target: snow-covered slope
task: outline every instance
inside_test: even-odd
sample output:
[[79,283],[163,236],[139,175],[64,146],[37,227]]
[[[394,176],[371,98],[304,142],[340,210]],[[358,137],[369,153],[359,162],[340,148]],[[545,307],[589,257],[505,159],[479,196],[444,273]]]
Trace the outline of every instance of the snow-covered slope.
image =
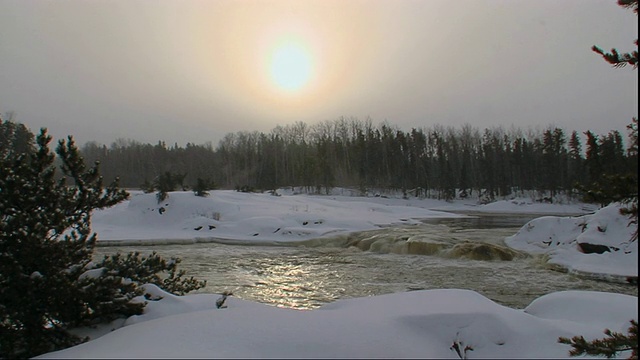
[[[90,335],[95,340],[62,351],[46,354],[42,358],[435,358],[568,358],[570,347],[559,343],[557,338],[583,335],[588,340],[603,337],[604,328],[626,333],[631,319],[638,320],[638,298],[629,295],[583,291],[567,291],[548,294],[535,300],[524,311],[504,307],[473,291],[453,289],[416,291],[337,301],[315,310],[285,309],[229,297],[225,309],[216,309],[217,294],[170,295],[152,285],[145,285],[146,291],[160,300],[149,302],[143,314],[92,329],[77,329],[80,334]],[[363,198],[333,195],[328,196],[249,194],[227,191],[214,191],[209,198],[199,198],[188,192],[171,193],[167,200],[158,204],[153,194],[134,193],[130,201],[94,213],[93,226],[101,241],[177,239],[220,238],[242,241],[282,241],[310,239],[333,233],[373,229],[380,225],[412,223],[424,218],[462,216],[428,209],[467,210],[490,212],[558,212],[556,205],[531,204],[515,200],[479,206],[463,202],[447,203],[430,200],[386,198]],[[571,269],[615,276],[637,274],[637,242],[627,243],[633,229],[627,227],[627,219],[619,215],[617,207],[609,207],[590,215],[572,218],[547,216],[532,221],[506,241],[510,246],[536,254],[548,254],[551,262]],[[577,250],[579,242],[619,249],[601,254],[585,254]],[[580,213],[581,205],[564,205],[564,213]]]
[[131,199],[111,208],[93,212],[93,230],[97,232],[99,241],[112,240],[193,240],[199,238],[213,238],[258,241],[286,241],[311,239],[334,233],[375,229],[382,225],[418,223],[418,219],[440,217],[458,217],[462,215],[430,210],[424,207],[410,206],[401,200],[374,198],[351,198],[347,201],[340,197],[297,195],[274,196],[266,193],[244,193],[232,191],[213,191],[209,197],[197,197],[191,192],[172,192],[166,200],[158,203],[154,194],[132,193]]
[[189,242],[211,238],[247,241],[286,241],[305,240],[338,233],[376,229],[380,226],[399,224],[416,224],[421,219],[444,217],[458,217],[465,216],[447,211],[466,211],[492,213],[557,213],[577,214],[584,213],[582,204],[565,205],[532,203],[521,199],[478,205],[472,201],[447,202],[430,199],[387,197],[360,197],[348,195],[335,195],[325,196],[298,194],[294,195],[289,191],[279,191],[284,195],[276,196],[265,193],[245,193],[223,190],[211,192],[209,198],[197,197],[191,192],[171,192],[165,201],[158,203],[154,194],[145,194],[134,190],[130,199],[109,209],[95,211],[92,218],[93,230],[97,232],[99,241],[118,241]]
[[638,271],[638,241],[629,241],[638,228],[636,224],[629,224],[629,218],[620,214],[621,204],[613,204],[598,210],[595,214],[576,217],[561,217],[547,216],[538,218],[531,221],[524,226],[514,235],[505,239],[506,244],[512,248],[535,254],[544,254],[549,257],[548,264],[556,265],[575,273],[589,276],[600,277],[615,281],[630,282],[637,281]]
[[227,300],[228,309],[216,309],[214,305],[218,295],[202,294],[181,297],[165,294],[162,300],[149,302],[144,315],[130,318],[125,326],[87,343],[62,351],[45,354],[42,358],[351,358],[459,358],[453,347],[456,343],[463,356],[466,346],[468,358],[568,358],[570,347],[557,342],[558,336],[584,335],[586,339],[601,338],[605,328],[626,333],[630,319],[638,319],[637,297],[599,292],[571,291],[550,294],[537,299],[524,310],[516,310],[499,305],[473,291],[450,289],[417,291],[337,301],[315,310],[284,309],[245,301],[231,297]]

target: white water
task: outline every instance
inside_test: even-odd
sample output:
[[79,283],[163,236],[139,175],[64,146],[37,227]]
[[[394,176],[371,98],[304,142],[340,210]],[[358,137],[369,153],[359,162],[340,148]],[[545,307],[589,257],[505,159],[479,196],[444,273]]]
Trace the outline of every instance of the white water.
[[[199,291],[217,293],[230,290],[239,298],[293,308],[314,308],[337,299],[359,297],[423,289],[456,288],[474,290],[501,304],[515,308],[524,308],[535,298],[551,292],[563,290],[591,290],[638,295],[637,286],[596,281],[552,270],[540,259],[515,252],[512,260],[505,261],[493,256],[494,260],[473,260],[468,257],[487,258],[487,247],[502,249],[504,237],[511,235],[531,218],[495,216],[472,219],[454,219],[431,221],[423,225],[388,228],[336,237],[310,240],[268,247],[263,244],[231,245],[216,242],[179,245],[101,247],[96,250],[96,256],[117,252],[140,251],[143,255],[155,251],[165,257],[182,257],[181,268],[187,271],[187,275],[207,281],[207,287]],[[463,245],[480,251],[463,252],[454,251]]]

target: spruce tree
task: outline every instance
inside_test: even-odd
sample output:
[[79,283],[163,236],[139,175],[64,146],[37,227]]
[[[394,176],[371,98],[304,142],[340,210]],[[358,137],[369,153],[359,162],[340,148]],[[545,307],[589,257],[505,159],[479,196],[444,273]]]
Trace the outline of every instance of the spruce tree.
[[167,171],[161,174],[155,179],[154,184],[155,189],[158,191],[156,195],[158,203],[164,201],[168,196],[169,192],[175,191],[176,187],[176,180],[172,173]]
[[585,163],[588,173],[588,177],[590,182],[594,182],[599,180],[602,173],[602,165],[600,157],[601,150],[600,152],[599,141],[598,136],[593,134],[590,130],[584,133],[587,137],[587,146]]
[[[86,167],[72,138],[59,141],[56,151],[63,176],[56,175],[55,156],[48,147],[51,139],[43,128],[36,139],[36,145],[19,154],[13,150],[0,153],[0,358],[29,357],[75,345],[85,340],[70,333],[69,329],[142,313],[145,303],[141,283],[155,283],[168,291],[182,294],[202,287],[205,283],[192,279],[182,279],[184,272],[177,270],[178,258],[168,262],[154,254],[142,259],[136,253],[123,258],[117,256],[94,262],[92,257],[97,235],[91,232],[91,211],[115,205],[128,197],[126,191],[119,189],[117,179],[105,187],[96,162],[94,167]],[[164,278],[157,274],[169,272]]]
[[[609,173],[601,177],[595,172],[603,170],[602,160],[624,164],[624,153],[620,134],[616,132],[609,134],[609,141],[601,142],[606,145],[611,144],[611,159],[602,159],[602,145],[598,146],[596,137],[587,131],[587,165],[590,169],[590,185],[582,189],[586,192],[591,191],[596,193],[601,189],[609,187],[609,183],[624,184],[619,187],[620,192],[611,190],[608,192],[617,192],[607,197],[601,198],[600,202],[609,202],[620,201],[627,205],[621,212],[630,217],[630,224],[638,224],[638,213],[637,208],[638,204],[637,151],[637,118],[633,118],[631,124],[627,127],[630,131],[629,137],[631,143],[627,153],[633,162],[635,152],[635,168],[626,174]],[[595,45],[592,50],[602,55],[605,60],[616,67],[623,67],[628,64],[633,66],[633,69],[637,69],[638,61],[638,50],[621,54],[615,49],[611,49],[611,53],[605,53]],[[638,0],[618,0],[618,5],[626,9],[631,9],[637,16],[638,12]],[[637,231],[631,240],[635,241],[637,237]],[[592,161],[595,154],[599,161]],[[638,45],[637,38],[634,44]],[[610,171],[616,170],[606,169]]]
[[[592,48],[593,51],[601,55],[604,59],[606,61],[615,67],[624,67],[627,65],[631,65],[635,70],[638,66],[639,54],[637,49],[627,53],[619,53],[617,49],[613,48],[609,53],[604,52],[600,47],[594,45]],[[618,0],[618,5],[626,9],[631,9],[637,16],[638,12],[638,0]],[[638,47],[638,39],[636,39],[634,43]]]
[[4,121],[0,117],[0,156],[11,156],[10,152],[16,155],[33,150],[34,135],[23,124],[12,121],[13,114],[9,112],[9,119]]
[[[0,357],[31,356],[78,343],[80,339],[68,333],[66,326],[79,324],[96,311],[95,307],[103,301],[111,312],[127,315],[141,313],[143,305],[128,302],[135,296],[119,285],[109,286],[101,295],[88,293],[96,287],[83,288],[92,281],[82,275],[87,271],[96,239],[90,228],[90,214],[92,210],[112,206],[127,198],[128,194],[117,188],[117,181],[104,188],[97,166],[86,168],[71,137],[67,141],[61,140],[56,151],[60,158],[63,177],[57,180],[53,154],[49,148],[50,137],[43,128],[38,136],[36,150],[15,156],[11,155],[0,157],[0,294]],[[67,185],[67,177],[74,181],[73,185]]]
[[[638,192],[637,173],[634,171],[626,175],[622,174],[603,174],[602,179],[582,189],[589,196],[595,197],[597,202],[606,203],[618,201],[626,204],[626,208],[621,209],[621,213],[630,217],[629,225],[636,224],[636,230],[629,241],[637,241],[638,237],[637,227],[638,223]],[[631,351],[630,359],[638,359],[638,325],[637,320],[632,319],[627,335],[615,332],[608,329],[604,330],[606,337],[602,339],[596,339],[592,341],[586,341],[581,335],[570,338],[561,337],[557,340],[561,343],[571,345],[573,349],[568,353],[572,356],[589,355],[604,356],[608,358],[616,357],[620,351]],[[616,67],[623,67],[627,64],[631,64],[635,70],[638,64],[638,50],[620,55],[615,48],[609,53],[605,53],[595,45],[592,50],[602,55],[605,60]],[[628,151],[629,156],[634,153],[637,157],[637,118],[633,118],[632,122],[629,126],[631,144]],[[638,13],[638,0],[618,0],[618,5]],[[589,151],[598,153],[592,133],[587,131],[588,141],[587,159],[589,159]],[[613,139],[618,138],[614,143],[619,143],[618,149],[611,152],[620,153],[621,142],[619,136],[612,135]],[[637,38],[634,44],[638,45]]]
[[604,332],[606,337],[602,339],[597,339],[587,342],[583,336],[575,336],[570,339],[565,337],[560,337],[558,342],[572,346],[570,353],[571,356],[589,355],[602,356],[609,358],[616,357],[620,352],[627,351],[631,351],[629,359],[638,359],[638,323],[634,320],[630,320],[631,325],[628,330],[628,334],[624,334],[612,331],[607,328]]
[[196,196],[203,197],[207,197],[209,194],[208,190],[213,190],[217,187],[214,182],[209,179],[197,178],[197,182],[196,183],[193,187],[193,191]]
[[569,142],[568,163],[567,172],[569,177],[568,182],[569,188],[574,188],[584,181],[584,159],[582,155],[582,146],[581,141],[578,135],[577,131],[573,131],[570,138]]

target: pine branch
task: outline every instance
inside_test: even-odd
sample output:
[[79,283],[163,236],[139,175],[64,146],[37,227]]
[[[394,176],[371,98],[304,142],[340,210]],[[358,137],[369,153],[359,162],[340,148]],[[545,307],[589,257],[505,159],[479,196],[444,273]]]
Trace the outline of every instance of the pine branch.
[[[639,60],[639,55],[638,51],[633,51],[629,53],[624,53],[620,54],[615,48],[611,49],[611,53],[606,53],[599,47],[594,45],[591,50],[595,52],[602,56],[604,60],[613,65],[613,67],[620,68],[624,67],[627,65],[632,65],[633,69],[637,69]],[[636,47],[638,44],[638,40],[635,41]]]
[[[592,48],[593,51],[601,55],[604,59],[606,61],[611,64],[616,68],[621,68],[627,65],[631,65],[633,69],[637,69],[639,60],[639,54],[637,49],[634,51],[626,53],[619,53],[614,47],[610,53],[606,53],[599,47],[594,45]],[[618,5],[626,9],[631,9],[637,16],[638,12],[638,0],[618,0]],[[637,38],[634,43],[638,48],[638,39]]]
[[631,320],[627,335],[606,329],[604,332],[606,337],[602,339],[596,339],[589,342],[585,340],[583,336],[575,336],[570,339],[565,337],[559,337],[558,342],[573,346],[569,352],[570,356],[579,356],[584,354],[598,356],[603,356],[611,358],[624,351],[632,351],[629,359],[637,359],[638,347],[638,324],[636,320]]
[[632,9],[634,13],[638,14],[638,0],[618,0],[618,5],[626,9]]

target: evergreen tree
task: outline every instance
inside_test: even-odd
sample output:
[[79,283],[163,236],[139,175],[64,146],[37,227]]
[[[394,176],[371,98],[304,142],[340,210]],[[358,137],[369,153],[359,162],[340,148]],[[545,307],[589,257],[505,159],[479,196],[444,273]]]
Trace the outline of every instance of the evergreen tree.
[[[627,204],[627,208],[621,210],[622,213],[630,216],[630,224],[638,224],[638,215],[637,208],[638,204],[637,165],[637,119],[633,118],[632,123],[627,127],[630,131],[629,135],[631,142],[628,152],[636,155],[635,167],[629,174],[608,174],[608,181],[627,184],[631,181],[631,186],[624,186],[620,188],[631,192],[619,193],[610,199],[610,202],[615,201],[615,197],[623,197],[622,202]],[[632,65],[635,70],[638,64],[638,51],[636,50],[630,53],[619,54],[616,49],[612,49],[610,53],[605,53],[595,45],[592,50],[602,55],[606,61],[614,65],[614,67],[623,67],[627,64]],[[613,158],[622,153],[622,143],[620,135],[615,133],[611,136],[613,145],[611,153]],[[638,0],[618,0],[618,5],[626,9],[631,9],[637,16],[638,12]],[[604,187],[596,182],[592,187]],[[632,240],[637,240],[637,230],[636,232]],[[634,44],[638,45],[637,38]],[[589,158],[589,153],[586,157]]]
[[[183,272],[176,271],[177,259],[167,262],[156,256],[141,259],[136,256],[127,256],[128,261],[112,261],[92,262],[93,250],[96,244],[96,234],[90,232],[91,211],[112,206],[129,197],[126,192],[118,188],[117,180],[105,187],[97,165],[87,168],[72,138],[60,141],[56,149],[61,165],[62,176],[56,176],[55,156],[49,148],[50,137],[43,128],[31,150],[18,155],[12,150],[0,155],[0,358],[29,357],[75,345],[85,340],[70,333],[69,329],[78,326],[89,325],[141,313],[146,303],[140,297],[143,293],[140,282],[151,282],[163,286],[166,290],[183,293],[204,285],[193,279],[182,279]],[[157,274],[167,270],[168,276],[161,280],[150,275],[142,278],[141,274]]]
[[584,133],[587,137],[587,146],[585,163],[586,169],[587,167],[589,181],[592,182],[598,181],[602,173],[602,163],[600,157],[600,152],[601,154],[598,138],[598,136],[593,134],[590,130]]
[[154,188],[158,191],[156,195],[158,203],[164,201],[168,196],[168,192],[175,191],[177,184],[176,180],[172,173],[167,171],[157,177],[154,182]]
[[206,281],[199,281],[192,277],[184,278],[185,270],[178,270],[178,265],[182,260],[179,258],[172,258],[168,261],[160,256],[155,252],[145,257],[136,252],[124,255],[120,253],[113,255],[104,257],[101,261],[96,263],[93,267],[99,269],[103,269],[104,272],[116,275],[118,279],[127,279],[136,284],[154,284],[166,291],[178,295],[183,295],[189,292],[200,289],[206,285]]
[[565,146],[566,141],[564,133],[560,128],[548,129],[543,132],[543,162],[544,182],[543,188],[551,192],[550,198],[553,200],[558,188],[564,188],[565,182],[565,177],[567,154]]
[[627,125],[627,128],[629,132],[629,143],[627,151],[627,155],[630,157],[636,157],[637,159],[638,153],[638,118],[633,117],[631,124]]
[[34,136],[23,124],[12,121],[13,117],[12,113],[8,113],[8,119],[4,121],[0,117],[0,156],[10,156],[12,152],[16,157],[17,155],[28,152],[33,151],[33,146]]
[[[90,231],[90,214],[92,210],[111,206],[127,198],[128,194],[117,188],[117,181],[105,188],[96,166],[87,170],[71,137],[67,141],[61,140],[56,150],[62,162],[61,168],[65,177],[55,180],[54,156],[47,147],[51,139],[43,128],[37,139],[37,150],[16,156],[5,156],[0,159],[0,215],[0,294],[0,356],[31,356],[78,343],[79,339],[67,332],[66,325],[79,325],[100,307],[109,307],[100,312],[127,315],[140,313],[144,304],[129,302],[136,295],[131,288],[118,285],[105,279],[99,283],[81,275],[87,270],[96,238]],[[67,186],[66,176],[74,180],[74,186]],[[99,285],[105,285],[100,293],[93,292]]]
[[[575,336],[570,339],[561,336],[558,340],[560,343],[572,345],[572,350],[568,353],[572,356],[578,356],[583,354],[601,356],[612,358],[622,351],[631,350],[630,359],[638,359],[638,326],[637,321],[632,319],[628,335],[613,332],[608,329],[605,330],[606,338],[598,339],[588,342],[581,336]],[[607,203],[615,201],[620,201],[627,204],[627,208],[621,209],[621,213],[630,217],[630,224],[636,224],[636,230],[629,241],[637,241],[638,237],[637,225],[638,221],[638,191],[637,174],[635,170],[629,174],[603,174],[603,183],[597,182],[586,189],[588,196],[590,191],[602,196],[598,200],[602,203]],[[595,46],[591,49],[602,55],[606,61],[617,67],[622,67],[629,63],[636,70],[638,62],[638,51],[624,54],[620,54],[614,49],[609,53],[605,54],[602,50]],[[631,143],[629,152],[635,152],[637,157],[637,120],[635,117],[629,126]],[[618,0],[618,5],[633,10],[637,15],[638,11],[638,0]],[[592,134],[588,132],[588,144],[593,152],[593,143]],[[621,151],[614,146],[613,154]],[[589,158],[589,148],[586,156]],[[634,43],[638,46],[638,39]]]
[[584,182],[583,167],[584,159],[582,155],[582,146],[581,141],[578,135],[577,131],[573,131],[570,138],[569,142],[568,165],[568,169],[569,183],[570,187],[574,187],[578,184]]
[[195,195],[201,197],[205,197],[209,195],[208,190],[212,190],[216,188],[216,186],[211,180],[207,179],[198,178],[196,183],[193,187],[193,191]]
[[601,163],[602,163],[602,172],[608,174],[626,173],[624,156],[625,154],[622,137],[618,131],[612,131],[605,136],[601,137],[599,146]]
[[[638,65],[639,55],[637,49],[628,53],[619,53],[615,48],[611,49],[611,53],[606,53],[599,47],[594,45],[591,50],[603,56],[604,60],[611,64],[615,67],[623,67],[627,65],[631,65],[635,70]],[[618,0],[618,5],[624,8],[633,10],[636,15],[638,14],[638,0]],[[634,43],[635,43],[636,47],[638,46],[638,39],[636,39]]]
[[143,183],[140,185],[140,189],[145,193],[152,193],[155,189],[153,184],[146,179],[145,179]]
[[630,320],[631,325],[628,330],[628,334],[624,334],[612,331],[607,328],[604,332],[606,337],[602,339],[596,339],[592,341],[586,341],[583,336],[575,336],[571,338],[560,337],[558,341],[564,344],[571,345],[570,356],[590,355],[601,356],[609,358],[616,357],[620,352],[627,351],[631,351],[629,359],[638,359],[638,323],[634,320]]
[[637,195],[638,186],[636,178],[630,174],[625,175],[615,174],[603,174],[598,181],[591,183],[589,186],[577,185],[576,188],[583,193],[583,201],[600,204],[601,206],[605,206],[613,202],[629,202],[629,199]]

